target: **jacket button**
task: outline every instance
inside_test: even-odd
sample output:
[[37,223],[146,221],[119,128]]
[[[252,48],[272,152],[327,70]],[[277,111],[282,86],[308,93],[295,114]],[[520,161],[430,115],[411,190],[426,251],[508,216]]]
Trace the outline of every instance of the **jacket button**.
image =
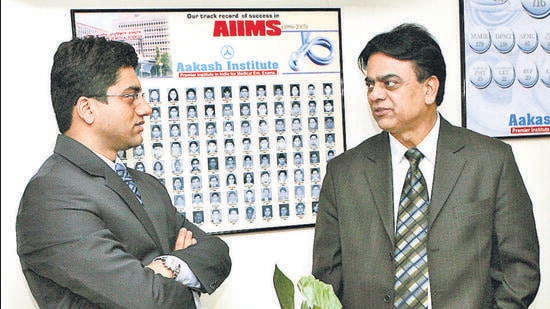
[[389,303],[391,299],[391,296],[386,294],[384,297],[384,301],[385,303]]

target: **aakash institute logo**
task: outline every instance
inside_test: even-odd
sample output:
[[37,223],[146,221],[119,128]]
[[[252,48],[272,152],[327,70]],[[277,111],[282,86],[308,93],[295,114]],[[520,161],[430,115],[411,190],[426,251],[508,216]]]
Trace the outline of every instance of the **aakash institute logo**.
[[227,60],[232,59],[234,55],[234,50],[232,46],[230,45],[224,45],[223,47],[222,45],[221,51],[220,51],[223,58]]

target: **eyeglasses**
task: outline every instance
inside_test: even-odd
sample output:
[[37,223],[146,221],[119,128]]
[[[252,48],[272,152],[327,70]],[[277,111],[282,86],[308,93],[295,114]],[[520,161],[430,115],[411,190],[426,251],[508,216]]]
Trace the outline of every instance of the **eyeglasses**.
[[114,94],[94,95],[90,95],[86,97],[98,98],[117,97],[123,98],[122,99],[133,103],[135,100],[140,99],[145,99],[147,98],[146,93],[130,93],[126,94]]

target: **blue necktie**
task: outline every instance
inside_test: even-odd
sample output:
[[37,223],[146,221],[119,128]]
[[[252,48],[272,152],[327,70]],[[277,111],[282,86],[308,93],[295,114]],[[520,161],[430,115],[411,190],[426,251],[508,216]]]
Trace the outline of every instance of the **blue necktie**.
[[125,165],[120,163],[116,163],[115,166],[115,170],[117,173],[133,192],[140,203],[143,204],[141,195],[138,190],[135,182],[129,173]]
[[405,157],[409,160],[410,166],[405,179],[398,212],[396,235],[395,261],[396,265],[395,294],[394,304],[395,308],[427,308],[428,302],[428,287],[427,242],[427,234],[428,224],[426,215],[429,201],[427,186],[424,178],[418,166],[419,162],[424,156],[417,148],[411,148],[405,153]]

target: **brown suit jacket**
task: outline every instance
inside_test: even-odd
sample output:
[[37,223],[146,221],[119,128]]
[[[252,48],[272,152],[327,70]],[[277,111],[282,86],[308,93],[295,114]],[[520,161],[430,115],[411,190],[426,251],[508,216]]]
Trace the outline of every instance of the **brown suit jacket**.
[[[441,122],[431,201],[429,207],[428,257],[431,293],[433,308],[525,308],[534,300],[540,281],[539,248],[531,202],[518,169],[510,146],[500,141],[454,126],[441,117]],[[345,308],[393,308],[394,265],[393,258],[395,238],[392,189],[392,169],[388,132],[381,132],[329,162],[322,188],[315,230],[312,273],[315,277],[332,285]]]

